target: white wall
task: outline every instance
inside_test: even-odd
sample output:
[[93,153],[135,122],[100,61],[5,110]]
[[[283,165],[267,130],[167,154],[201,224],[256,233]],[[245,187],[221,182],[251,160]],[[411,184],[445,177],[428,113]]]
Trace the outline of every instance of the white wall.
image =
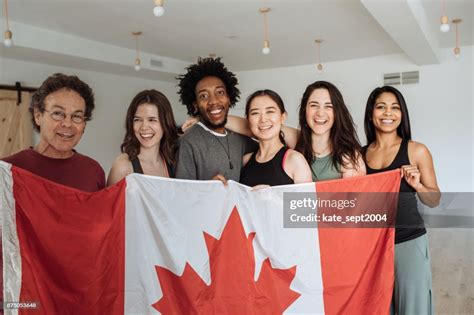
[[[284,100],[289,114],[288,125],[297,126],[297,113],[300,99],[306,86],[317,80],[327,80],[339,87],[358,127],[359,138],[365,143],[363,128],[363,115],[366,101],[371,89],[383,85],[383,73],[420,70],[420,84],[397,86],[405,96],[409,109],[414,139],[427,145],[432,153],[439,183],[442,191],[474,191],[474,157],[473,66],[474,46],[462,47],[462,58],[455,60],[450,49],[442,50],[442,63],[438,65],[416,66],[403,55],[392,55],[324,64],[325,69],[323,75],[317,75],[314,65],[241,72],[237,73],[242,99],[232,113],[242,115],[246,97],[257,89],[269,88],[278,92]],[[84,136],[77,150],[98,160],[107,172],[119,150],[124,133],[123,125],[126,109],[130,101],[136,93],[143,89],[154,88],[163,92],[170,100],[178,123],[182,123],[186,116],[186,108],[178,102],[176,83],[146,80],[134,78],[19,61],[2,58],[0,62],[0,84],[12,84],[19,80],[23,85],[38,86],[49,75],[56,72],[76,74],[94,89],[96,96],[96,108],[93,121],[89,122]]]
[[99,162],[107,173],[113,161],[120,151],[120,146],[125,132],[124,123],[126,111],[133,97],[142,90],[154,88],[164,93],[171,102],[178,123],[182,123],[186,115],[185,107],[179,104],[175,83],[147,80],[101,73],[27,62],[3,58],[0,58],[0,84],[14,85],[15,81],[19,81],[25,86],[38,87],[50,75],[57,72],[76,75],[91,86],[95,93],[96,105],[93,115],[93,120],[87,123],[86,131],[80,143],[77,147],[78,152],[91,156]]
[[409,61],[404,55],[392,55],[324,64],[324,74],[318,75],[314,65],[240,72],[237,75],[239,79],[242,99],[233,111],[233,113],[242,115],[246,97],[257,89],[266,88],[275,90],[282,96],[289,114],[288,125],[297,126],[297,113],[300,100],[306,86],[317,80],[324,80],[332,82],[340,89],[358,127],[358,133],[362,143],[366,143],[363,128],[363,119],[365,106],[368,95],[376,86],[383,86],[383,73],[413,71],[417,69],[420,73],[420,83],[395,86],[403,93],[408,105],[412,128],[413,139],[427,145],[433,155],[438,181],[442,191],[474,191],[473,156],[474,132],[473,123],[474,119],[473,106],[473,64],[474,46],[462,47],[462,57],[456,61],[450,49],[441,50],[442,62],[438,65],[418,66]]

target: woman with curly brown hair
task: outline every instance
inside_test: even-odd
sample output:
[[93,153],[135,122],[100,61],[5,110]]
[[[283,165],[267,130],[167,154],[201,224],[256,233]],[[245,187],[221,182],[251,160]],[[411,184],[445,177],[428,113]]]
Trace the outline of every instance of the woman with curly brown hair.
[[174,177],[174,172],[176,145],[178,134],[171,106],[165,95],[158,91],[153,90],[145,90],[137,94],[132,101],[128,109],[126,117],[126,133],[121,148],[122,154],[118,156],[113,165],[109,174],[107,182],[109,186],[115,184],[126,176],[132,173],[136,173],[166,177]]

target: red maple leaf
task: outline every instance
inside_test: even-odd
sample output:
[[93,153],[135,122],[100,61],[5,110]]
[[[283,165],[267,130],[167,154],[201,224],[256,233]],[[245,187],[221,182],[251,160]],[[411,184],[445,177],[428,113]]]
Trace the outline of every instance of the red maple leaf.
[[268,257],[263,263],[257,283],[254,281],[255,261],[252,241],[256,233],[251,233],[247,238],[237,210],[235,206],[219,240],[206,233],[204,236],[210,260],[211,284],[208,286],[187,262],[182,276],[176,275],[167,269],[155,266],[163,294],[162,298],[152,306],[163,314],[272,314],[281,313],[289,307],[300,295],[289,288],[296,272],[296,266],[286,269],[276,269],[272,267]]

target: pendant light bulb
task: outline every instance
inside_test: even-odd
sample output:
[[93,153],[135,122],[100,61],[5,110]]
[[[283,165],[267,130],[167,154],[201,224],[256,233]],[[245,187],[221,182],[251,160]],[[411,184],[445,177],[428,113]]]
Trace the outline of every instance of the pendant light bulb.
[[134,67],[135,71],[140,71],[141,67],[141,62],[139,50],[138,40],[139,36],[143,33],[140,31],[134,31],[136,32],[132,32],[132,34],[135,38],[136,50],[136,57],[134,61]]
[[6,47],[10,47],[13,45],[12,34],[9,23],[8,6],[8,0],[3,0],[4,8],[5,25],[4,40],[3,42]]
[[323,65],[319,63],[317,66],[317,72],[318,74],[322,74],[323,72]]
[[444,33],[449,32],[450,29],[449,20],[447,16],[442,16],[441,20],[440,31]]
[[316,67],[317,71],[317,74],[320,75],[323,73],[323,66],[321,62],[321,58],[320,49],[321,43],[324,41],[321,39],[316,39],[315,41],[316,45],[317,63]]
[[264,23],[264,38],[262,52],[265,56],[266,55],[270,54],[270,47],[268,37],[268,28],[267,13],[272,9],[265,7],[261,8],[260,7],[259,12],[263,15]]
[[6,30],[8,31],[5,31],[4,36],[4,40],[3,42],[6,47],[10,47],[13,46],[12,33],[10,30]]
[[453,51],[456,59],[459,59],[461,50],[460,47],[460,40],[459,27],[458,29],[459,23],[463,22],[462,21],[462,19],[455,19],[451,22],[455,25],[455,47]]
[[135,63],[134,67],[135,71],[140,71],[141,67],[141,62],[139,58],[137,58],[136,60],[135,58]]
[[155,6],[153,10],[153,14],[157,17],[160,17],[164,15],[164,10],[165,12],[163,5],[163,0],[155,0]]
[[270,52],[269,42],[270,41],[266,40],[265,39],[262,51],[263,54],[268,55]]
[[460,49],[459,47],[455,47],[454,50],[454,54],[456,59],[459,59],[460,57]]

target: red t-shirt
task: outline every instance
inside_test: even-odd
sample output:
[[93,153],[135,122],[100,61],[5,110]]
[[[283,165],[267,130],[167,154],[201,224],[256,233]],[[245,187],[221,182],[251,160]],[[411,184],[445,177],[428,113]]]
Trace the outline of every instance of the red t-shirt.
[[[38,153],[32,149],[26,149],[14,155],[5,158],[2,160],[15,166],[29,171],[42,177],[55,182],[87,192],[94,192],[104,188],[106,184],[104,171],[97,161],[76,152],[72,157],[65,159],[58,159],[47,157]],[[0,272],[0,286],[3,287],[3,274]],[[0,268],[3,268],[3,258],[0,254]],[[3,302],[3,295],[0,295],[0,302]],[[1,238],[0,234],[0,250],[2,247]],[[0,314],[3,314],[3,309],[0,309]]]
[[94,192],[104,188],[106,184],[104,171],[98,162],[86,156],[76,152],[72,157],[65,159],[50,158],[39,153],[32,149],[26,149],[14,155],[5,158],[2,160],[15,166],[29,171],[42,177],[55,182],[87,192]]

